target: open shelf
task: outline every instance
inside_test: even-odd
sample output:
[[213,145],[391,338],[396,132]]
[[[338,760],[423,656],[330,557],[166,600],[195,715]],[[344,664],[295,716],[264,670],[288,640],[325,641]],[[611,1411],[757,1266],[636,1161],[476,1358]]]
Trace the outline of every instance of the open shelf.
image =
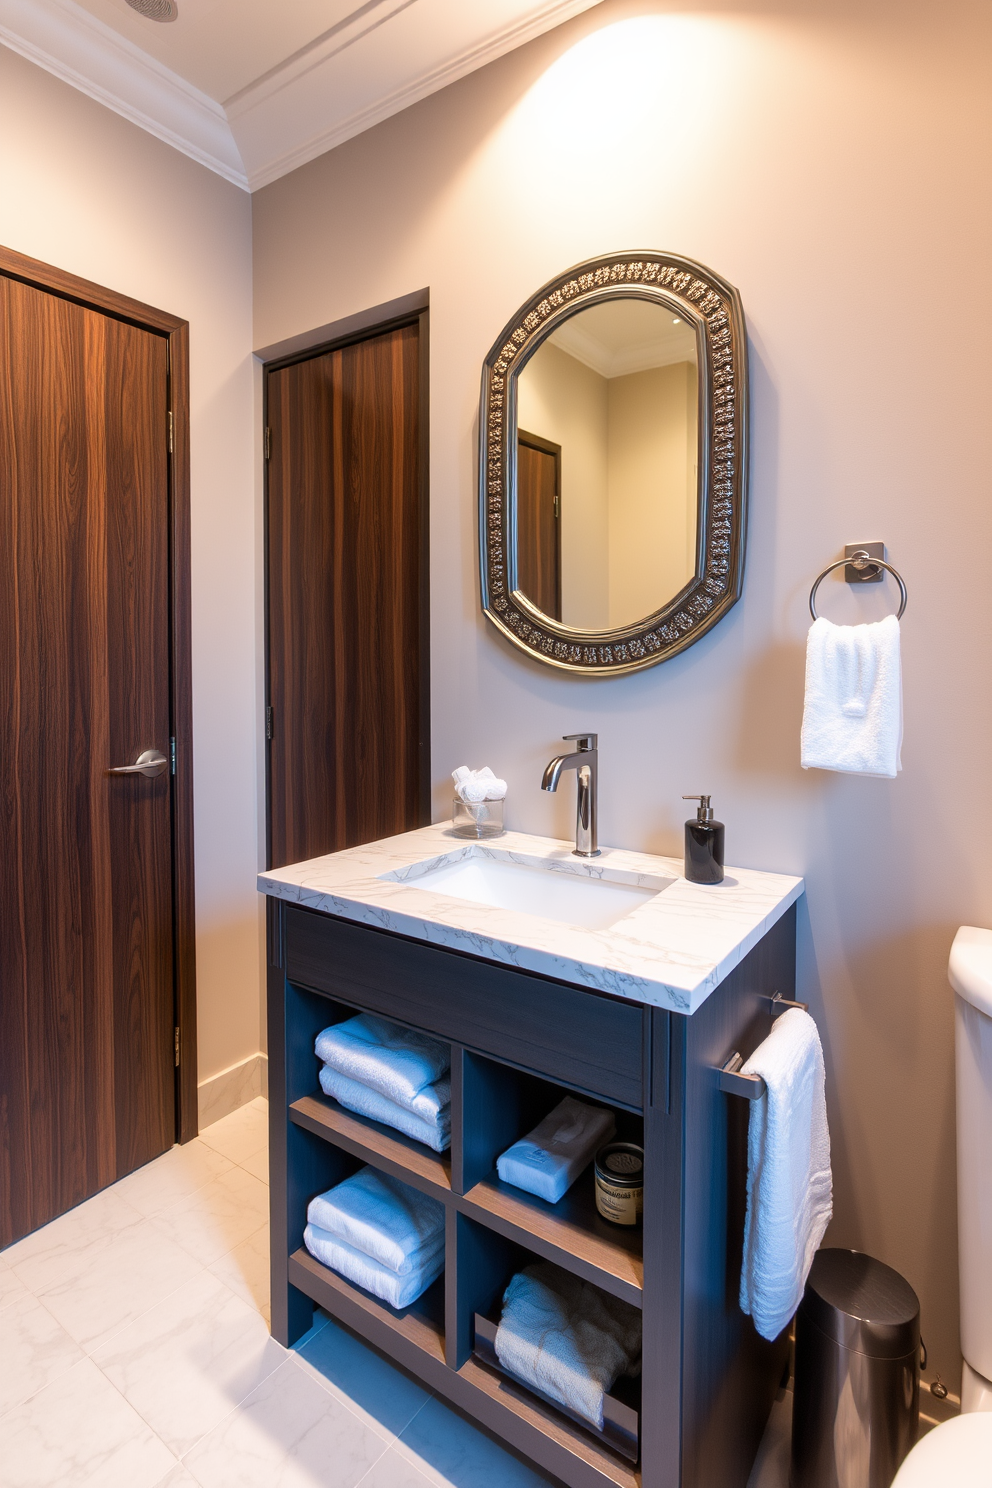
[[450,1154],[439,1154],[393,1129],[369,1118],[347,1111],[332,1099],[317,1091],[293,1102],[289,1109],[290,1118],[296,1125],[321,1137],[354,1156],[435,1197],[442,1198],[451,1192]]
[[289,1257],[289,1281],[313,1301],[350,1326],[359,1328],[371,1325],[373,1332],[393,1333],[443,1365],[444,1361],[444,1273],[439,1277],[424,1294],[408,1307],[398,1311],[320,1263],[303,1247]]
[[523,1385],[519,1386],[507,1377],[472,1357],[458,1370],[458,1377],[511,1412],[521,1423],[538,1432],[566,1453],[600,1474],[602,1481],[614,1484],[619,1488],[640,1488],[641,1479],[639,1471],[612,1450],[598,1442],[580,1426],[574,1425],[552,1405],[545,1405]]
[[557,1204],[551,1204],[516,1187],[502,1182],[495,1172],[475,1185],[457,1205],[462,1211],[506,1236],[635,1306],[642,1306],[643,1270],[641,1226],[628,1228],[608,1224],[596,1211],[591,1168],[584,1172]]

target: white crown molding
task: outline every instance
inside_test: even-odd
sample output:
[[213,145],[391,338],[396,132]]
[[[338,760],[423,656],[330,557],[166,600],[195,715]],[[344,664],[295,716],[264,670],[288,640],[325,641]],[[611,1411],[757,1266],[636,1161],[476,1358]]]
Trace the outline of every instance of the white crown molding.
[[254,191],[596,4],[600,0],[543,0],[522,19],[493,32],[435,66],[426,67],[382,97],[372,99],[343,118],[334,118],[336,89],[319,87],[317,108],[303,96],[317,71],[415,4],[428,6],[429,0],[364,0],[346,18],[229,98],[226,105],[218,103],[71,0],[0,0],[0,42],[241,188]]
[[246,191],[248,179],[223,107],[70,0],[0,0],[0,42]]
[[[277,132],[267,130],[263,107],[279,90],[267,85],[260,88],[257,102],[253,97],[255,83],[237,95],[236,113],[231,111],[235,135],[245,159],[251,191],[257,190],[448,85],[596,5],[601,0],[549,0],[532,11],[527,18],[490,35],[484,41],[461,52],[435,68],[428,69],[388,95],[275,154],[258,147],[260,142],[271,143]],[[317,65],[335,55],[338,48],[321,57]],[[297,77],[302,78],[314,69],[301,67]],[[394,13],[405,6],[393,6]]]

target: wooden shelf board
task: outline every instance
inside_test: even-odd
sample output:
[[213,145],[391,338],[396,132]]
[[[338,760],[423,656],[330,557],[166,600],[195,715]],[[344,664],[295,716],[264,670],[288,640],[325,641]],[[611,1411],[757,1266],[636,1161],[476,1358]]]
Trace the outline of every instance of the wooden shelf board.
[[456,1201],[461,1210],[529,1248],[636,1306],[641,1306],[643,1283],[642,1228],[627,1228],[607,1224],[596,1211],[590,1172],[583,1174],[558,1204],[553,1205],[502,1181],[493,1173]]
[[315,1260],[305,1249],[301,1248],[289,1257],[289,1279],[291,1284],[346,1323],[361,1331],[363,1322],[372,1321],[381,1329],[393,1332],[439,1363],[444,1364],[444,1276],[439,1277],[421,1298],[400,1312],[394,1309]]
[[604,1479],[620,1488],[640,1488],[640,1473],[622,1458],[597,1442],[578,1426],[573,1426],[551,1406],[546,1407],[530,1392],[490,1369],[473,1356],[458,1371],[459,1378],[463,1379],[510,1411],[526,1425],[540,1432],[568,1454],[598,1471]]
[[293,1122],[396,1177],[426,1192],[442,1198],[451,1192],[450,1155],[434,1153],[431,1149],[378,1122],[348,1111],[320,1092],[315,1092],[293,1103],[288,1110]]

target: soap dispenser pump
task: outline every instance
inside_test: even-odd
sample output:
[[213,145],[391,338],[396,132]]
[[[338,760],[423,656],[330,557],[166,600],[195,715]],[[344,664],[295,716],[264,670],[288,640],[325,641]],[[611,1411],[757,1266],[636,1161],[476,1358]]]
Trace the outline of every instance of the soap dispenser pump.
[[722,882],[724,875],[724,824],[715,820],[710,795],[685,795],[682,799],[699,801],[695,820],[688,820],[685,825],[684,871],[686,880],[700,884],[716,884]]

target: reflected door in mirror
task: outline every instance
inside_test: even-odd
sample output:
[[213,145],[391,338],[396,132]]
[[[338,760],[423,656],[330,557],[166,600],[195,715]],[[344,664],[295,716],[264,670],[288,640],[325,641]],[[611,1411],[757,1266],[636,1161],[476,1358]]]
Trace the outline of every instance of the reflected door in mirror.
[[[518,374],[517,587],[543,613],[573,628],[604,632],[636,624],[669,604],[695,576],[698,522],[698,373],[695,329],[662,303],[628,296],[595,304],[571,316],[540,344]],[[536,490],[550,490],[550,461],[543,451],[557,451],[558,516],[553,525]],[[551,581],[552,544],[559,553],[555,583]]]
[[561,446],[520,429],[518,433],[517,477],[517,587],[537,608],[550,618],[561,620],[560,466],[561,462]]

